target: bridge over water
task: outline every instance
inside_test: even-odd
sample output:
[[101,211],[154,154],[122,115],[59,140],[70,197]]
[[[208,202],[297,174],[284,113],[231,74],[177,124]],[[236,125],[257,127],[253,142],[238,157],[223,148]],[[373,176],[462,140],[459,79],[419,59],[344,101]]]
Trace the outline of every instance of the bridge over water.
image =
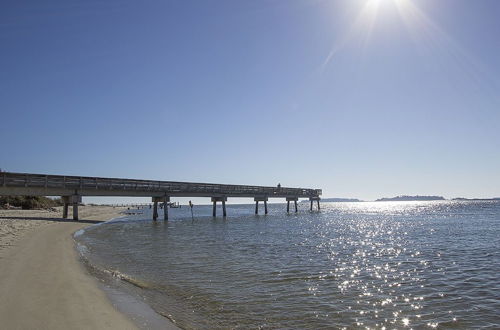
[[267,202],[269,198],[284,198],[287,202],[287,213],[290,209],[290,202],[294,202],[297,213],[297,202],[299,198],[309,198],[311,211],[313,207],[313,202],[316,201],[318,210],[320,209],[320,202],[321,189],[315,189],[242,185],[165,181],[94,177],[53,175],[5,172],[0,172],[0,195],[43,196],[61,196],[64,202],[63,217],[67,218],[69,204],[73,209],[73,219],[78,220],[78,206],[84,196],[115,196],[138,197],[152,197],[153,207],[153,220],[158,219],[158,203],[164,203],[164,219],[168,220],[168,209],[167,205],[171,197],[210,197],[213,204],[213,216],[216,216],[216,202],[222,202],[223,216],[227,216],[226,207],[227,197],[247,197],[254,198],[255,204],[255,213],[258,214],[259,202],[264,202],[265,215],[268,213]]

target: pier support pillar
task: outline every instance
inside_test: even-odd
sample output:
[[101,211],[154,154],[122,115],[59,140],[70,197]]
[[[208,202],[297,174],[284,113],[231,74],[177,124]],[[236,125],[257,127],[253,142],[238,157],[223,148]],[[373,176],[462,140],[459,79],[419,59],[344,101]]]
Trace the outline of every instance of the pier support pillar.
[[267,215],[268,213],[267,205],[268,197],[264,196],[259,196],[261,197],[255,197],[254,200],[256,204],[255,205],[255,213],[257,216],[258,212],[258,206],[260,201],[263,201],[264,203],[265,214]]
[[289,213],[290,206],[290,202],[293,201],[295,206],[295,211],[297,214],[298,210],[298,197],[288,197],[286,198],[287,204],[287,213]]
[[168,211],[170,199],[170,197],[166,196],[164,198],[163,196],[163,201],[164,219],[166,221],[168,221]]
[[212,197],[211,200],[213,204],[213,213],[212,211],[213,217],[216,217],[216,206],[218,201],[222,202],[223,212],[223,217],[227,217],[226,206],[227,197]]
[[227,216],[226,207],[226,202],[223,198],[222,203],[223,213],[223,217],[226,217]]
[[73,220],[79,220],[78,209],[79,203],[83,202],[82,201],[82,197],[80,195],[76,195],[76,194],[71,196],[71,199],[73,211]]
[[170,201],[170,197],[168,196],[163,196],[159,197],[152,197],[153,207],[153,220],[157,221],[158,215],[158,203],[162,203],[164,215],[164,220],[167,221],[168,219],[168,204]]
[[74,203],[73,206],[73,220],[77,220],[79,219],[78,212],[78,203]]
[[315,200],[317,203],[317,209],[319,212],[320,208],[320,197],[318,196],[314,197],[311,197],[309,198],[310,202],[310,211],[314,210],[313,209],[313,204]]
[[62,196],[61,198],[63,202],[63,217],[65,220],[68,216],[68,211],[70,200],[70,196]]
[[156,221],[158,217],[158,202],[156,201],[154,201],[153,208],[153,220]]

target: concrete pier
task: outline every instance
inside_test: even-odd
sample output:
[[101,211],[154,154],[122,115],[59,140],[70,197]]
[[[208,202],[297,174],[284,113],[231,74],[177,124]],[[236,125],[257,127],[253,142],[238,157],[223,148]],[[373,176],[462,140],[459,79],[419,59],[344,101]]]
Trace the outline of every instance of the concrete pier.
[[168,220],[168,204],[170,201],[170,197],[168,196],[164,196],[160,197],[152,197],[153,207],[153,220],[157,220],[158,216],[158,203],[162,203],[162,206],[164,214],[164,220]]
[[217,202],[222,202],[223,213],[223,217],[227,217],[226,206],[227,197],[211,197],[211,200],[213,204],[213,211],[212,213],[213,217],[216,217],[216,210]]
[[293,201],[295,206],[295,211],[297,214],[298,210],[298,197],[288,197],[286,198],[287,204],[287,213],[289,213],[290,207],[290,202]]
[[61,197],[63,201],[63,218],[67,219],[68,215],[68,210],[70,203],[72,206],[73,216],[73,220],[77,220],[79,219],[78,210],[78,206],[82,201],[82,196],[75,194],[74,195],[68,196],[63,196]]
[[154,201],[153,208],[153,220],[156,221],[158,217],[158,202],[156,201]]
[[295,206],[295,212],[298,212],[298,198],[310,198],[312,210],[314,200],[320,210],[319,197],[322,193],[322,189],[295,188],[276,186],[262,186],[204,183],[113,178],[55,175],[5,172],[0,172],[0,195],[13,196],[63,196],[63,217],[67,219],[70,203],[73,208],[73,218],[78,221],[78,206],[84,196],[112,196],[135,197],[153,197],[153,219],[158,220],[158,203],[163,203],[164,217],[167,221],[170,197],[211,197],[213,205],[213,216],[216,216],[216,202],[222,202],[223,216],[227,217],[226,202],[228,197],[243,198],[253,198],[256,203],[255,211],[258,215],[259,202],[264,201],[264,213],[268,215],[267,198],[286,198],[287,204],[287,212],[290,212],[290,202],[293,201]]
[[258,209],[259,203],[260,201],[264,202],[264,207],[266,216],[268,214],[268,210],[267,205],[268,197],[256,197],[254,198],[255,204],[255,212],[256,216],[258,213]]
[[310,202],[310,211],[314,210],[313,209],[313,202],[316,201],[317,203],[317,209],[319,212],[320,208],[320,197],[311,197],[309,198]]

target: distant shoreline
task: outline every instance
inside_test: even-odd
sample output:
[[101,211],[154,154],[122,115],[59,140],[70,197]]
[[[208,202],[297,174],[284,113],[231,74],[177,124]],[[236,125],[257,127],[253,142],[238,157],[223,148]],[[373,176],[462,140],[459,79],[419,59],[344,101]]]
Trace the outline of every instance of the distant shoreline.
[[385,201],[432,201],[447,200],[442,196],[418,196],[420,195],[415,196],[401,195],[402,196],[398,196],[389,198],[384,197],[384,198],[377,199],[376,202]]
[[[379,202],[402,201],[500,201],[500,198],[457,198],[447,199],[441,196],[411,196],[403,195],[401,196],[392,197],[388,198],[386,197],[378,199],[374,201],[367,201],[354,198],[322,198],[321,201],[324,202],[336,203],[351,202],[355,203],[360,202]],[[303,203],[308,202],[307,200],[304,200]]]

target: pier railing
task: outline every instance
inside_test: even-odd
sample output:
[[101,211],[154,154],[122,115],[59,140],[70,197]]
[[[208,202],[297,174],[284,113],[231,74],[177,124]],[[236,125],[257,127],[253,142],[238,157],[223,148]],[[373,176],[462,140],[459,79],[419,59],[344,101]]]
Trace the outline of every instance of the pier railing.
[[83,195],[115,195],[119,196],[128,195],[132,196],[149,194],[153,195],[188,196],[205,196],[209,197],[216,196],[252,197],[256,196],[277,197],[283,197],[290,196],[307,198],[308,197],[319,197],[322,193],[321,189],[315,189],[242,185],[220,184],[185,182],[143,180],[112,178],[34,174],[5,172],[0,172],[0,193],[7,194],[10,188],[18,188],[14,191],[21,191],[26,190],[27,194],[32,193],[37,194],[66,191],[71,193],[75,191]]

